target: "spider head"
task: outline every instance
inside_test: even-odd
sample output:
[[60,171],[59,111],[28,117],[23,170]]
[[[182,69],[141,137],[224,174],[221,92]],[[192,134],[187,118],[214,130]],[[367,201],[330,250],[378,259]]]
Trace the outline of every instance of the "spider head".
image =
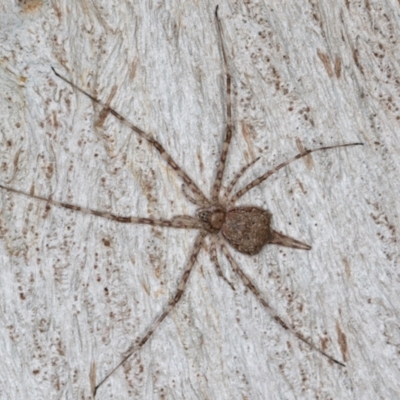
[[210,207],[199,209],[197,212],[197,216],[203,225],[206,230],[211,233],[217,233],[222,227],[225,221],[225,217],[226,213],[223,209],[217,206],[210,206]]

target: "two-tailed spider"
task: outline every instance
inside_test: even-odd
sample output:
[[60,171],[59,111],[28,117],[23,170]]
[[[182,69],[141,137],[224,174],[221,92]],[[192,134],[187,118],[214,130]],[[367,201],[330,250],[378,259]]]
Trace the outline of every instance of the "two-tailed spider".
[[266,180],[273,174],[291,163],[316,151],[322,151],[342,147],[361,145],[363,143],[352,143],[321,147],[304,151],[266,172],[239,190],[234,191],[235,187],[243,175],[258,159],[243,167],[226,186],[222,185],[226,161],[232,136],[231,78],[228,68],[227,55],[224,47],[221,22],[218,18],[218,6],[215,11],[216,28],[226,79],[226,129],[215,178],[209,198],[203,192],[189,176],[172,158],[160,143],[150,135],[131,123],[117,112],[53,70],[57,76],[101,106],[103,110],[112,114],[155,148],[183,183],[183,194],[189,201],[197,206],[198,210],[195,216],[179,215],[169,220],[138,217],[126,217],[69,204],[32,194],[28,194],[16,189],[0,185],[1,189],[35,198],[53,205],[112,220],[118,223],[141,224],[177,229],[196,229],[198,233],[178,284],[175,295],[170,299],[163,312],[150,324],[148,329],[127,351],[121,361],[94,386],[94,394],[105,381],[125,362],[146,343],[159,326],[181,299],[199,253],[204,247],[205,238],[209,236],[210,248],[210,257],[219,276],[229,283],[223,275],[218,259],[217,248],[221,249],[223,254],[230,264],[233,270],[245,285],[265,308],[272,318],[284,329],[292,334],[311,348],[336,364],[344,366],[342,362],[337,360],[315,345],[278,316],[264,299],[255,285],[239,266],[233,257],[227,245],[244,254],[253,255],[259,253],[267,243],[304,250],[310,250],[311,246],[277,232],[271,226],[272,215],[269,211],[253,206],[243,206],[235,207],[235,203],[246,193]]

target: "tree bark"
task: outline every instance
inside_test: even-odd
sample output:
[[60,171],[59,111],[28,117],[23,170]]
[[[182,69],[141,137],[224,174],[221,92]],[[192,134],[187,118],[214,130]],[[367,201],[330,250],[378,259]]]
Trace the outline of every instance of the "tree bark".
[[[218,276],[206,250],[201,251],[182,299],[147,344],[99,388],[96,399],[207,399],[361,399],[394,398],[399,391],[399,208],[398,194],[400,170],[399,113],[399,3],[394,1],[339,2],[328,0],[317,2],[248,1],[237,4],[219,3],[219,9],[232,83],[234,135],[228,157],[224,185],[247,163],[261,155],[261,160],[238,182],[238,189],[303,149],[359,141],[365,145],[317,153],[291,164],[245,195],[237,205],[251,205],[270,210],[274,229],[313,246],[310,252],[269,245],[256,257],[231,252],[240,266],[281,318],[327,353],[347,364],[345,368],[331,363],[278,325],[232,271],[220,252],[219,257],[225,276],[233,283],[235,291]],[[104,3],[31,0],[3,5],[0,57],[1,101],[0,184],[68,203],[127,216],[166,218],[184,214],[195,215],[196,208],[183,196],[180,179],[154,149],[100,107],[55,76],[51,67],[120,112],[136,125],[155,137],[209,197],[226,123],[224,74],[214,17],[216,2],[187,2],[109,1]],[[125,351],[144,333],[174,295],[197,232],[121,224],[55,207],[34,199],[0,190],[0,355],[0,398],[91,399],[91,380],[98,382],[120,361]]]

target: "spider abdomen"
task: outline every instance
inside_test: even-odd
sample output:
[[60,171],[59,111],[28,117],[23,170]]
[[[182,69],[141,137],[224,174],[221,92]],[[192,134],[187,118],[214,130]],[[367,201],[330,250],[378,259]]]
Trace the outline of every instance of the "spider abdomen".
[[273,231],[270,226],[271,224],[272,213],[257,207],[237,207],[228,211],[225,216],[225,220],[221,230],[224,237],[230,245],[240,252],[251,255],[256,254],[261,251],[262,247],[272,239]]

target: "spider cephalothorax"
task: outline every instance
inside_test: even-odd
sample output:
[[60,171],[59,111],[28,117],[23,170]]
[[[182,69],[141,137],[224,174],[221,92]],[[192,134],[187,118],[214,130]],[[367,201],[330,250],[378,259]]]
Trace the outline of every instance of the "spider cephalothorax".
[[218,206],[211,206],[209,207],[200,209],[197,211],[197,215],[203,226],[205,230],[211,233],[216,233],[220,231],[225,221],[226,213],[222,207]]

